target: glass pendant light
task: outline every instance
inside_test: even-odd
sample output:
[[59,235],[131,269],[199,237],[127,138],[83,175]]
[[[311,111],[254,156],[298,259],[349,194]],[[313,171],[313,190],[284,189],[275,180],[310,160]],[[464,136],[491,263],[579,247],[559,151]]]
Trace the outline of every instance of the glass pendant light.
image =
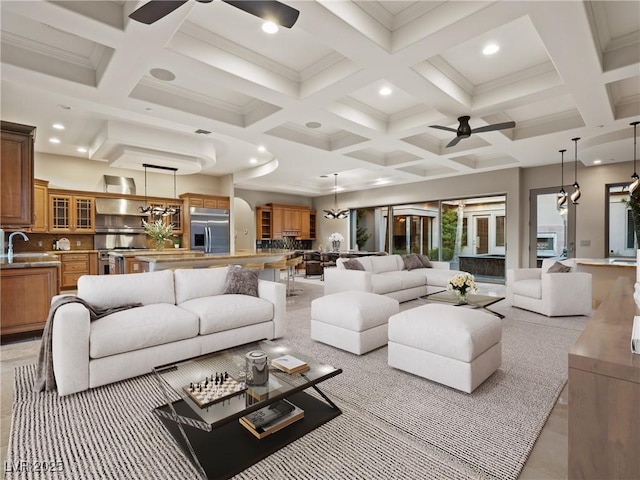
[[629,193],[631,197],[636,198],[636,192],[640,184],[640,178],[637,173],[636,166],[636,128],[640,121],[636,121],[629,124],[634,127],[634,154],[633,158],[634,164],[634,171],[631,177],[632,181],[628,187]]
[[558,150],[561,154],[561,189],[557,196],[557,207],[558,211],[562,214],[567,207],[566,204],[568,195],[564,188],[563,171],[564,173],[564,152],[566,152],[566,149]]
[[575,152],[574,157],[575,155],[574,170],[574,182],[573,186],[574,190],[570,197],[573,204],[578,206],[578,201],[581,196],[580,187],[577,180],[577,161],[578,163],[577,154],[577,141],[580,140],[580,136],[572,139],[575,144]]
[[323,213],[324,218],[331,219],[344,219],[348,217],[348,210],[342,210],[338,208],[337,193],[338,186],[337,185],[337,178],[338,174],[334,172],[334,208],[330,210],[323,210],[324,214]]

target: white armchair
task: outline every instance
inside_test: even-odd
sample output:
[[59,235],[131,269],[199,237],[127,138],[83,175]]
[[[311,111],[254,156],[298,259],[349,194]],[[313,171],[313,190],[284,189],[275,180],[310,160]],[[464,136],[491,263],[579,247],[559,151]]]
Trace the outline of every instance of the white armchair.
[[592,311],[592,277],[590,273],[582,272],[577,272],[575,262],[571,259],[561,261],[560,263],[571,267],[572,271],[564,273],[547,273],[548,269],[555,263],[556,259],[545,259],[541,268],[511,269],[507,271],[506,288],[506,300],[509,305],[542,314],[550,317],[557,316],[590,315]]

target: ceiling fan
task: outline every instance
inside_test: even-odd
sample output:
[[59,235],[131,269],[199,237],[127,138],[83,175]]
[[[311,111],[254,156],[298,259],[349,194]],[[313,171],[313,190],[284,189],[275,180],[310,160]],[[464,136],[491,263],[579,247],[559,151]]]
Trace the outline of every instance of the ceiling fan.
[[489,125],[484,126],[473,129],[469,126],[469,116],[462,116],[458,118],[459,124],[458,128],[455,129],[448,127],[436,125],[431,125],[429,127],[456,133],[456,137],[447,144],[446,147],[451,147],[456,145],[461,140],[470,137],[471,134],[513,128],[517,125],[513,121]]
[[[299,11],[289,6],[277,1],[269,0],[242,0],[238,1],[222,0],[225,3],[229,4],[246,12],[286,28],[291,28],[297,20],[299,15]],[[130,14],[129,17],[136,21],[150,25],[172,12],[187,2],[189,0],[151,0],[140,7]],[[201,3],[209,3],[213,0],[195,0]]]

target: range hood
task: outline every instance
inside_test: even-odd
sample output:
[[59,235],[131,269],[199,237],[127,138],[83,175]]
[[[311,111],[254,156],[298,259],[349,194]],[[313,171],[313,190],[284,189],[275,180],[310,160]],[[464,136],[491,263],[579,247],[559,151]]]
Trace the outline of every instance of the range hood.
[[115,176],[109,175],[103,175],[104,182],[104,186],[105,192],[117,193],[135,195],[136,193],[136,188],[134,179],[130,177]]
[[145,205],[143,201],[126,199],[104,198],[96,197],[95,202],[96,214],[101,215],[133,216],[148,216],[140,211],[140,207],[144,207]]

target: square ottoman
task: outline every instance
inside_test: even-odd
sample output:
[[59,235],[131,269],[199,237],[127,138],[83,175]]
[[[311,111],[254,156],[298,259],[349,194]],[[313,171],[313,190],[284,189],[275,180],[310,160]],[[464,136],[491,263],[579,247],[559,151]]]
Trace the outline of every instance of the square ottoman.
[[434,381],[468,393],[474,390],[495,371],[501,366],[501,348],[502,328],[501,321],[495,316],[478,310],[441,304],[430,304],[396,314],[389,319],[388,338],[388,364],[393,367]]
[[389,317],[399,312],[399,302],[391,298],[367,292],[351,291],[327,295],[313,300],[311,304],[311,339],[360,355],[387,344],[387,329]]

